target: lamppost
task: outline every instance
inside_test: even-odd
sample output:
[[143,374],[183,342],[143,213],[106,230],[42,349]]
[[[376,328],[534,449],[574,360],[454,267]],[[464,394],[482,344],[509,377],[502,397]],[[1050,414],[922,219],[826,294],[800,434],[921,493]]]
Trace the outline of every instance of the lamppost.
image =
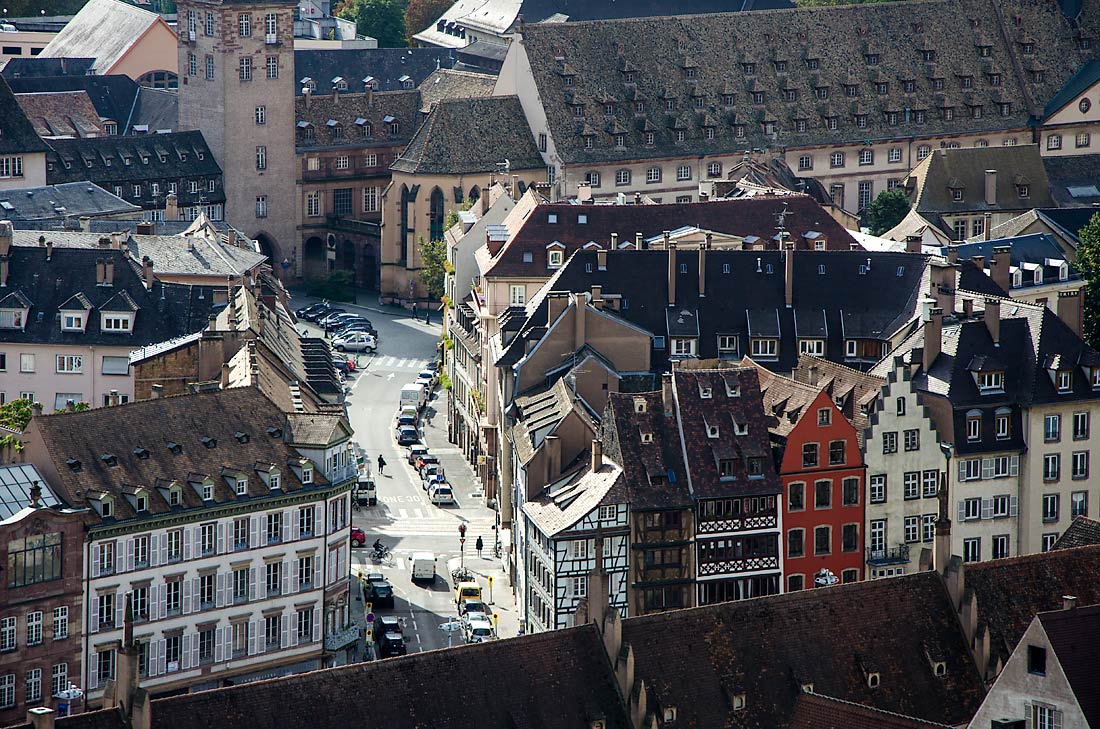
[[459,529],[460,539],[459,537],[460,545],[460,568],[464,568],[464,547],[466,530],[467,528],[465,524],[460,524]]

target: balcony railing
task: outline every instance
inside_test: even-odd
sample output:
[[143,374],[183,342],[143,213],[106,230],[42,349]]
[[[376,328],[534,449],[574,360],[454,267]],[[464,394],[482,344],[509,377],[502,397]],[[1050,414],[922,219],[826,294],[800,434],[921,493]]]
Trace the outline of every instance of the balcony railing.
[[712,562],[699,562],[699,576],[709,576],[721,574],[732,574],[770,569],[779,569],[779,558],[775,556],[760,556],[731,560]]
[[335,651],[341,649],[357,640],[359,636],[359,629],[358,625],[353,623],[342,630],[335,633],[326,634],[324,638],[324,650],[329,651]]
[[882,566],[908,563],[910,558],[909,555],[909,545],[905,544],[900,544],[893,547],[879,550],[869,549],[866,550],[866,561],[868,565],[875,566]]
[[757,516],[738,517],[722,519],[701,519],[698,524],[698,532],[703,533],[715,533],[772,528],[777,527],[777,517],[773,515],[755,515]]

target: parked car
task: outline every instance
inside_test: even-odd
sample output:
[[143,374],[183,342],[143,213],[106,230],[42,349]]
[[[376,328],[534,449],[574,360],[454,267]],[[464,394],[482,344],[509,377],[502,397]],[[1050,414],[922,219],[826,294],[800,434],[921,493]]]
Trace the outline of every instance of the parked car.
[[489,610],[488,606],[480,600],[474,599],[468,599],[459,605],[459,613],[463,615],[472,612],[478,612],[488,614]]
[[330,332],[331,336],[335,338],[343,337],[355,333],[369,334],[377,340],[379,339],[378,332],[371,326],[356,322],[352,322],[337,329]]
[[477,621],[490,621],[490,615],[486,612],[467,609],[461,616],[461,621],[467,629],[471,623]]
[[379,646],[379,653],[382,658],[404,655],[408,652],[403,635],[396,633],[384,633],[378,642]]
[[323,315],[314,321],[320,325],[325,326],[336,320],[340,315],[348,313],[345,309],[336,307],[330,309]]
[[432,371],[433,373],[437,373],[439,368],[439,361],[433,360],[425,365],[425,369]]
[[445,482],[439,482],[430,487],[429,492],[430,503],[437,505],[451,505],[455,503],[455,499],[450,485]]
[[316,322],[328,314],[333,309],[332,305],[326,302],[321,302],[323,303],[313,305],[317,308],[308,307],[300,318],[304,319],[311,322]]
[[351,351],[364,351],[372,353],[376,351],[377,345],[377,340],[372,336],[364,332],[351,332],[333,339],[332,344],[333,348],[340,352]]
[[415,464],[415,469],[422,474],[423,470],[427,465],[440,463],[439,457],[433,454],[425,453],[416,459]]
[[333,321],[333,328],[345,327],[353,325],[358,325],[370,328],[374,328],[370,320],[358,314],[347,313],[341,315]]
[[413,415],[403,414],[398,417],[396,428],[408,427],[416,428],[418,422],[418,418]]
[[353,322],[357,321],[357,315],[348,313],[344,313],[328,317],[323,321],[324,326],[331,330],[335,330],[345,326]]
[[360,528],[356,526],[351,526],[351,542],[353,547],[362,547],[366,542],[366,536],[364,531]]
[[330,307],[326,302],[318,302],[301,308],[297,309],[295,313],[296,317],[300,319],[304,319],[309,320],[310,315],[315,315],[323,311],[327,311]]
[[431,391],[433,387],[434,383],[432,378],[418,377],[414,384],[423,385],[426,391]]
[[333,364],[336,370],[345,374],[355,370],[354,362],[342,356],[333,357]]
[[458,583],[455,587],[455,601],[461,611],[463,601],[472,600],[482,601],[482,591],[480,585],[474,581],[464,581]]
[[394,595],[392,585],[384,578],[380,579],[369,581],[369,599],[375,606],[393,608],[394,606]]
[[377,634],[394,633],[399,634],[403,634],[403,627],[400,620],[397,616],[389,615],[381,615],[376,617],[373,627]]
[[426,463],[420,470],[420,477],[422,481],[432,481],[434,476],[444,477],[444,469],[440,463],[435,462],[433,463]]
[[406,456],[407,462],[411,465],[416,463],[417,458],[422,455],[426,455],[428,452],[428,447],[421,444],[414,444],[407,447]]
[[402,426],[397,431],[397,444],[401,446],[408,445],[419,442],[420,438],[417,428],[409,426]]
[[418,374],[418,381],[425,379],[429,381],[434,385],[435,380],[436,376],[436,371],[429,369],[423,369]]
[[479,643],[489,641],[495,639],[492,623],[487,620],[471,621],[466,630],[466,639],[468,643]]

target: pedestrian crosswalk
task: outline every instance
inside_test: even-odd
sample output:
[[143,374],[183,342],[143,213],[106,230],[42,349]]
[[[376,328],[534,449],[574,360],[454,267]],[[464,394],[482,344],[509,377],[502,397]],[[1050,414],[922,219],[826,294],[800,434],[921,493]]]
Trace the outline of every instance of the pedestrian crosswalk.
[[368,366],[371,369],[396,370],[407,370],[419,372],[428,364],[429,360],[422,358],[404,358],[386,355],[387,356],[375,356],[370,362]]
[[[351,567],[352,574],[364,578],[368,573],[394,571],[411,571],[411,563],[413,554],[432,550],[393,550],[393,564],[381,565],[372,561],[367,550],[359,558],[362,564],[353,563]],[[461,556],[457,550],[449,552],[432,552],[436,558],[437,570],[445,570],[452,560],[456,560]],[[466,551],[466,559],[474,559],[474,549],[470,546]],[[353,562],[357,561],[353,555]]]
[[434,536],[457,536],[459,524],[465,524],[471,540],[482,534],[488,543],[496,521],[492,515],[470,519],[462,519],[450,512],[433,507],[424,508],[390,508],[381,514],[355,520],[356,526],[360,526],[366,533],[369,540],[372,535],[395,537]]

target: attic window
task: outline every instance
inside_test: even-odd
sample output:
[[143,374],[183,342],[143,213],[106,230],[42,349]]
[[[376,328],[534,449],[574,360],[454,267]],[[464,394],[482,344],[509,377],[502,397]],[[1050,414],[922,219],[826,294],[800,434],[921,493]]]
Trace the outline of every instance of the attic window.
[[133,454],[140,460],[147,460],[149,457],[149,451],[142,447],[138,447],[133,450]]
[[280,475],[277,473],[272,473],[269,477],[268,483],[270,490],[276,490],[280,489]]
[[213,484],[207,483],[202,484],[202,497],[203,501],[212,501],[214,497],[214,489]]
[[880,684],[880,674],[877,672],[874,672],[867,674],[867,683],[870,689],[877,688]]
[[675,721],[677,715],[677,711],[675,707],[668,707],[663,710],[662,715],[662,721],[665,723],[669,723]]
[[947,670],[946,663],[942,661],[937,661],[933,663],[933,671],[935,676],[939,677],[943,677],[947,675]]
[[103,517],[105,518],[114,516],[113,502],[110,498],[104,497],[101,502],[101,512]]
[[801,686],[803,693],[814,693],[814,683],[806,683]]
[[242,478],[236,479],[235,488],[235,493],[239,496],[246,495],[247,491],[247,480]]
[[710,399],[712,396],[712,391],[710,387],[700,387],[700,399]]
[[179,506],[181,503],[182,491],[177,485],[170,488],[168,501],[170,506]]
[[653,434],[648,432],[642,432],[640,435],[640,439],[642,444],[647,444],[652,443],[653,439]]
[[732,697],[732,707],[734,711],[743,711],[746,707],[746,694],[737,694]]
[[234,433],[234,437],[238,442],[243,444],[249,442],[249,436],[242,431],[238,431]]
[[523,254],[522,259],[524,263],[533,263],[533,252],[529,251],[525,251]]
[[718,438],[720,434],[720,430],[718,426],[713,426],[707,425],[707,437],[713,439]]
[[182,451],[182,447],[177,443],[173,441],[170,441],[165,444],[169,451],[175,455],[179,455]]
[[205,436],[200,439],[201,442],[206,448],[211,449],[216,448],[217,444],[217,440],[209,436]]
[[734,428],[735,434],[739,436],[743,436],[748,434],[748,425],[746,424],[734,422]]
[[280,438],[282,435],[282,430],[273,426],[269,426],[265,431],[269,437],[276,438]]
[[645,413],[647,409],[646,401],[642,398],[634,398],[634,413]]
[[108,453],[101,454],[101,460],[108,466],[117,466],[118,464],[117,457],[112,454]]
[[82,472],[82,464],[80,460],[72,458],[68,458],[66,461],[66,465],[72,472],[77,473]]
[[136,497],[136,511],[141,512],[148,511],[148,496],[144,494],[138,494]]

